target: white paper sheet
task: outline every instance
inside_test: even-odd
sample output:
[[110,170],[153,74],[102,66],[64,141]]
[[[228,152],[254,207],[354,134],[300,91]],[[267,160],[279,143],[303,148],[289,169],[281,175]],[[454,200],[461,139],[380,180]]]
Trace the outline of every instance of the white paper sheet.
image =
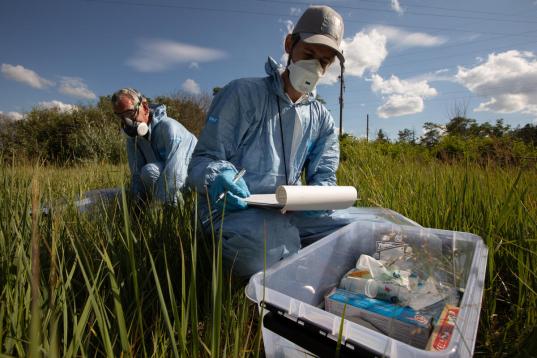
[[282,212],[288,211],[322,210],[343,209],[352,206],[357,199],[357,192],[355,188],[351,186],[279,186],[276,191],[276,194],[255,194],[245,199],[249,206],[265,206],[282,208]]
[[284,206],[278,202],[275,194],[253,194],[248,197],[244,199],[250,206],[259,206],[278,207],[280,208]]
[[355,188],[351,186],[278,186],[276,193],[276,197],[278,202],[284,205],[282,211],[291,210],[291,211],[306,210],[320,210],[343,209],[352,206],[357,199],[357,192]]

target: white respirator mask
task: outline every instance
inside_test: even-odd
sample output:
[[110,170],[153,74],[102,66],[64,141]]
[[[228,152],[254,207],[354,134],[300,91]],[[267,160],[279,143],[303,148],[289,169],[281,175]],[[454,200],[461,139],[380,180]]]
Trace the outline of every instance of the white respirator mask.
[[139,122],[135,121],[130,118],[124,118],[123,121],[123,129],[126,134],[131,137],[139,136],[143,137],[144,136],[148,133],[149,129],[149,128],[147,124],[143,122]]
[[288,67],[290,82],[294,89],[301,93],[306,94],[312,92],[316,86],[320,78],[324,75],[324,71],[320,63],[317,59],[311,59],[307,60],[300,60],[296,62],[291,61]]

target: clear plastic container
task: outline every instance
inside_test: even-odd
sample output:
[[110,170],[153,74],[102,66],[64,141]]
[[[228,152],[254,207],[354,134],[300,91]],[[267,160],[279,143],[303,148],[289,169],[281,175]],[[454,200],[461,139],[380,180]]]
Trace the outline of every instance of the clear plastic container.
[[80,198],[73,203],[80,213],[85,213],[92,212],[112,203],[116,200],[121,201],[121,188],[107,188],[103,189],[98,189],[85,192]]
[[359,221],[344,227],[269,268],[265,273],[260,272],[252,276],[246,288],[246,297],[264,307],[263,334],[266,357],[303,357],[311,354],[293,338],[285,337],[267,328],[269,314],[277,311],[281,323],[294,327],[291,331],[299,331],[301,326],[309,329],[300,340],[310,337],[315,341],[330,339],[336,342],[340,329],[341,318],[323,310],[324,297],[355,264],[361,253],[373,255],[378,245],[386,235],[399,234],[407,245],[423,250],[436,260],[440,259],[443,266],[432,270],[437,280],[461,289],[464,293],[460,302],[460,311],[456,322],[457,328],[454,332],[448,347],[443,352],[432,352],[414,347],[361,325],[345,320],[341,329],[343,346],[349,349],[363,350],[375,355],[391,357],[469,357],[473,354],[480,313],[488,251],[481,238],[469,233],[431,229],[414,226],[402,226],[392,223],[368,221]]

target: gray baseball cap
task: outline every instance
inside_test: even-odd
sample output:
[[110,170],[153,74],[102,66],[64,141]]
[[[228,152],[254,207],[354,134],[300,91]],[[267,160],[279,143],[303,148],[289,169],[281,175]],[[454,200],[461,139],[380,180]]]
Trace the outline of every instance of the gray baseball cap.
[[340,46],[344,30],[343,20],[340,14],[333,9],[327,6],[310,6],[299,19],[294,28],[292,34],[300,34],[301,40],[307,43],[325,45],[335,50],[341,63],[345,62]]

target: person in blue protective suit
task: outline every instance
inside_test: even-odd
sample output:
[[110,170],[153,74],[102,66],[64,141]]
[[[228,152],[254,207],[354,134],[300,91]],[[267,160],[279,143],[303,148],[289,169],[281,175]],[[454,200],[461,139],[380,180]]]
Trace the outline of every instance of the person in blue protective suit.
[[[249,207],[243,199],[251,194],[275,193],[278,185],[301,185],[302,172],[307,185],[336,185],[336,172],[339,162],[339,142],[334,120],[329,112],[316,98],[314,90],[317,82],[336,58],[343,64],[344,58],[339,48],[343,33],[343,20],[337,12],[326,6],[313,6],[306,10],[285,40],[285,50],[289,57],[287,66],[283,68],[270,58],[265,66],[267,77],[238,79],[229,83],[215,97],[208,112],[207,121],[194,152],[189,168],[189,184],[197,190],[200,196],[202,221],[206,230],[222,231],[223,263],[238,276],[248,276],[264,268],[264,254],[268,266],[298,251],[302,246],[311,243],[362,216],[363,212],[356,208],[332,211],[282,213],[278,210]],[[212,214],[213,220],[207,220],[212,213],[221,212],[225,201],[224,223]],[[246,169],[245,175],[238,180],[236,175],[239,169]],[[210,203],[204,201],[207,191]],[[225,193],[224,199],[220,200],[221,193]]]
[[127,136],[127,150],[129,167],[132,175],[131,186],[131,191],[135,199],[142,200],[154,198],[161,202],[172,205],[177,205],[182,199],[181,192],[186,180],[188,164],[197,141],[196,137],[192,134],[177,121],[167,116],[165,105],[150,105],[145,97],[135,89],[129,88],[123,88],[113,94],[112,101],[115,114],[120,118],[123,130]]

